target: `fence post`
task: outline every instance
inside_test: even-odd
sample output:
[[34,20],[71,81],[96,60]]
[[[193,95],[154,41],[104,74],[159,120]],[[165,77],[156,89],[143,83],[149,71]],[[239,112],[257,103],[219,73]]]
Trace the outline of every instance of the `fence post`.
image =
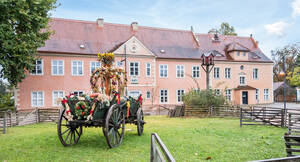
[[291,114],[289,112],[288,117],[289,115],[289,119],[288,122],[289,120],[288,125],[288,134],[291,134],[291,125],[292,127],[291,122]]
[[284,127],[285,120],[284,117],[284,109],[281,109],[281,127]]
[[38,124],[40,121],[39,114],[40,116],[39,111],[39,110],[40,109],[36,108],[36,120]]
[[266,107],[263,107],[263,124],[265,125],[266,124],[265,120],[266,112]]
[[242,127],[242,121],[243,111],[242,107],[240,107],[240,127]]
[[6,132],[6,112],[4,112],[4,116],[3,125],[3,134],[7,133]]

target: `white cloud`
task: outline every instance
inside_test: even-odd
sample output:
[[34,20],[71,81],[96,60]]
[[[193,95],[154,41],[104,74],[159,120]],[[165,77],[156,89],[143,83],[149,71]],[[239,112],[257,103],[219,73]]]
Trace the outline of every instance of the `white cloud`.
[[264,26],[265,28],[266,31],[267,29],[267,33],[271,35],[276,35],[281,37],[282,36],[286,33],[284,32],[286,28],[290,26],[291,25],[283,21],[279,21],[277,22],[276,22],[272,24],[268,24]]
[[293,9],[292,17],[293,15],[293,17],[300,16],[300,0],[294,0],[291,4],[291,5]]

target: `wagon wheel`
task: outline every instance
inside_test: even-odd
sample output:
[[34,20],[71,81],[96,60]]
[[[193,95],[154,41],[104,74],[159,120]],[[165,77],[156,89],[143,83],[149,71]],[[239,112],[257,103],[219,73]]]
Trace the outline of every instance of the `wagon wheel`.
[[104,134],[109,147],[111,148],[119,146],[122,142],[124,136],[125,126],[125,117],[123,112],[121,109],[120,105],[116,104],[113,104],[108,111],[103,129]]
[[73,124],[72,126],[66,117],[65,110],[63,110],[60,115],[57,127],[58,135],[59,139],[64,146],[70,146],[78,143],[79,140],[81,136],[82,132],[82,126],[75,125]]
[[141,136],[143,132],[144,128],[144,115],[142,109],[143,108],[139,108],[137,112],[137,131],[139,136]]

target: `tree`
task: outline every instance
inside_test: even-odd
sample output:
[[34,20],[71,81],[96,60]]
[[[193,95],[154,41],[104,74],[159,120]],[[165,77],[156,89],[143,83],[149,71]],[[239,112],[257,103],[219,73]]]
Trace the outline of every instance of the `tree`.
[[297,57],[299,57],[300,55],[300,46],[296,44],[292,44],[286,46],[281,49],[272,50],[271,52],[272,54],[272,60],[274,61],[273,74],[273,79],[275,82],[282,81],[283,81],[284,77],[284,75],[280,75],[280,72],[282,72],[284,68],[283,67],[283,56],[285,56],[286,64],[286,73],[289,75],[293,75],[294,69],[298,66],[299,68],[300,64],[300,60],[297,61]]
[[34,67],[34,63],[36,59],[37,48],[44,46],[44,42],[48,39],[51,33],[48,23],[50,19],[49,11],[56,8],[56,0],[1,0],[0,3],[0,65],[2,66],[1,73],[1,77],[6,78],[10,85],[16,86],[25,76],[26,70],[30,70]]
[[208,34],[209,33],[218,33],[224,35],[232,35],[237,36],[237,32],[236,34],[235,31],[234,27],[229,25],[229,23],[225,22],[223,22],[220,27],[219,29],[213,29],[209,30]]
[[296,87],[300,87],[300,55],[298,55],[297,60],[295,64],[296,66],[293,71],[293,72],[288,73],[287,78],[288,82],[289,80],[290,85]]

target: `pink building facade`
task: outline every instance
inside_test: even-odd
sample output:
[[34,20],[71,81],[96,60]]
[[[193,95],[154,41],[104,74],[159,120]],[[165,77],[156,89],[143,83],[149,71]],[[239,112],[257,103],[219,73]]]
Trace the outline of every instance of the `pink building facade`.
[[123,60],[126,49],[128,80],[128,94],[134,96],[143,95],[145,107],[151,108],[160,105],[175,105],[182,104],[182,95],[191,90],[206,88],[206,78],[205,73],[201,66],[201,55],[208,52],[215,56],[215,65],[210,75],[210,87],[226,97],[228,101],[236,105],[273,103],[273,79],[272,74],[273,62],[264,55],[258,47],[257,42],[251,37],[228,36],[209,34],[196,34],[193,30],[189,31],[157,28],[140,26],[136,23],[128,25],[105,23],[100,18],[95,22],[53,18],[50,24],[55,33],[38,52],[39,59],[36,63],[36,68],[28,74],[15,91],[15,98],[17,109],[30,109],[36,107],[50,108],[58,106],[56,102],[57,98],[73,93],[91,93],[90,80],[91,71],[100,66],[97,57],[98,52],[113,52],[116,56],[115,66],[125,67]]

